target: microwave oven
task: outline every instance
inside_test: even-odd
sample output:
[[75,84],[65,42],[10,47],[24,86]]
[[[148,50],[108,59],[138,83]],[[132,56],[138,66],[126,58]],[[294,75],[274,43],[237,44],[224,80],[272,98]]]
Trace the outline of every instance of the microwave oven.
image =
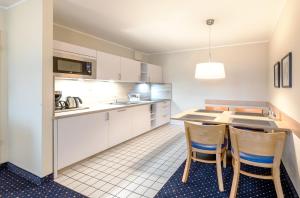
[[54,51],[53,58],[53,69],[54,75],[58,77],[71,78],[97,79],[96,78],[96,58],[83,55],[75,54],[66,52]]

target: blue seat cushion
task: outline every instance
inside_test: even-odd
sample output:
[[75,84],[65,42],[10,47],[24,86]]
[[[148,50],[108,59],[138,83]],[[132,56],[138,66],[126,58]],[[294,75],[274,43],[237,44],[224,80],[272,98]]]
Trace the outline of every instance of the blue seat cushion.
[[259,163],[263,163],[272,164],[274,159],[274,156],[261,156],[257,155],[249,154],[242,152],[240,152],[240,158],[248,161]]
[[[240,152],[240,158],[244,160],[251,161],[251,162],[262,163],[272,164],[274,160],[274,156],[262,156],[250,154],[242,152]],[[233,148],[232,151],[233,153]]]
[[[218,145],[212,144],[203,144],[195,142],[192,141],[192,147],[197,149],[206,150],[216,150],[217,146]],[[222,143],[222,147],[223,149],[226,145],[227,147],[227,144],[228,140],[226,139],[225,138],[223,145]]]

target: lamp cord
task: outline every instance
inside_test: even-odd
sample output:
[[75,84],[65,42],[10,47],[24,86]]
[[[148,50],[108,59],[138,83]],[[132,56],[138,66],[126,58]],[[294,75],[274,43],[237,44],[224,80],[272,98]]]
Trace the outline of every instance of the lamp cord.
[[212,59],[211,50],[211,25],[209,25],[209,61],[210,63]]

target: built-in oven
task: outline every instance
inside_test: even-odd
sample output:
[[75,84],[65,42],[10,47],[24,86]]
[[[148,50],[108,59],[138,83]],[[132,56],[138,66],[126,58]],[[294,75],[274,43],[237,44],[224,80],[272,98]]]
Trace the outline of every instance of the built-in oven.
[[53,71],[55,76],[69,78],[79,78],[92,79],[96,79],[96,57],[91,57],[83,55],[76,54],[65,52],[58,51],[54,51],[53,62]]

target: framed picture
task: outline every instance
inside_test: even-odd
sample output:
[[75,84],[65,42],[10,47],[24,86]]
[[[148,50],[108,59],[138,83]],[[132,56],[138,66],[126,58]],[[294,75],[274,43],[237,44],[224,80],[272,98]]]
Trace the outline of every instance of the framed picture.
[[286,55],[286,56],[281,59],[281,83],[283,88],[291,88],[292,86],[292,54],[291,52]]
[[275,88],[279,88],[280,86],[280,62],[277,62],[274,66],[274,86]]

